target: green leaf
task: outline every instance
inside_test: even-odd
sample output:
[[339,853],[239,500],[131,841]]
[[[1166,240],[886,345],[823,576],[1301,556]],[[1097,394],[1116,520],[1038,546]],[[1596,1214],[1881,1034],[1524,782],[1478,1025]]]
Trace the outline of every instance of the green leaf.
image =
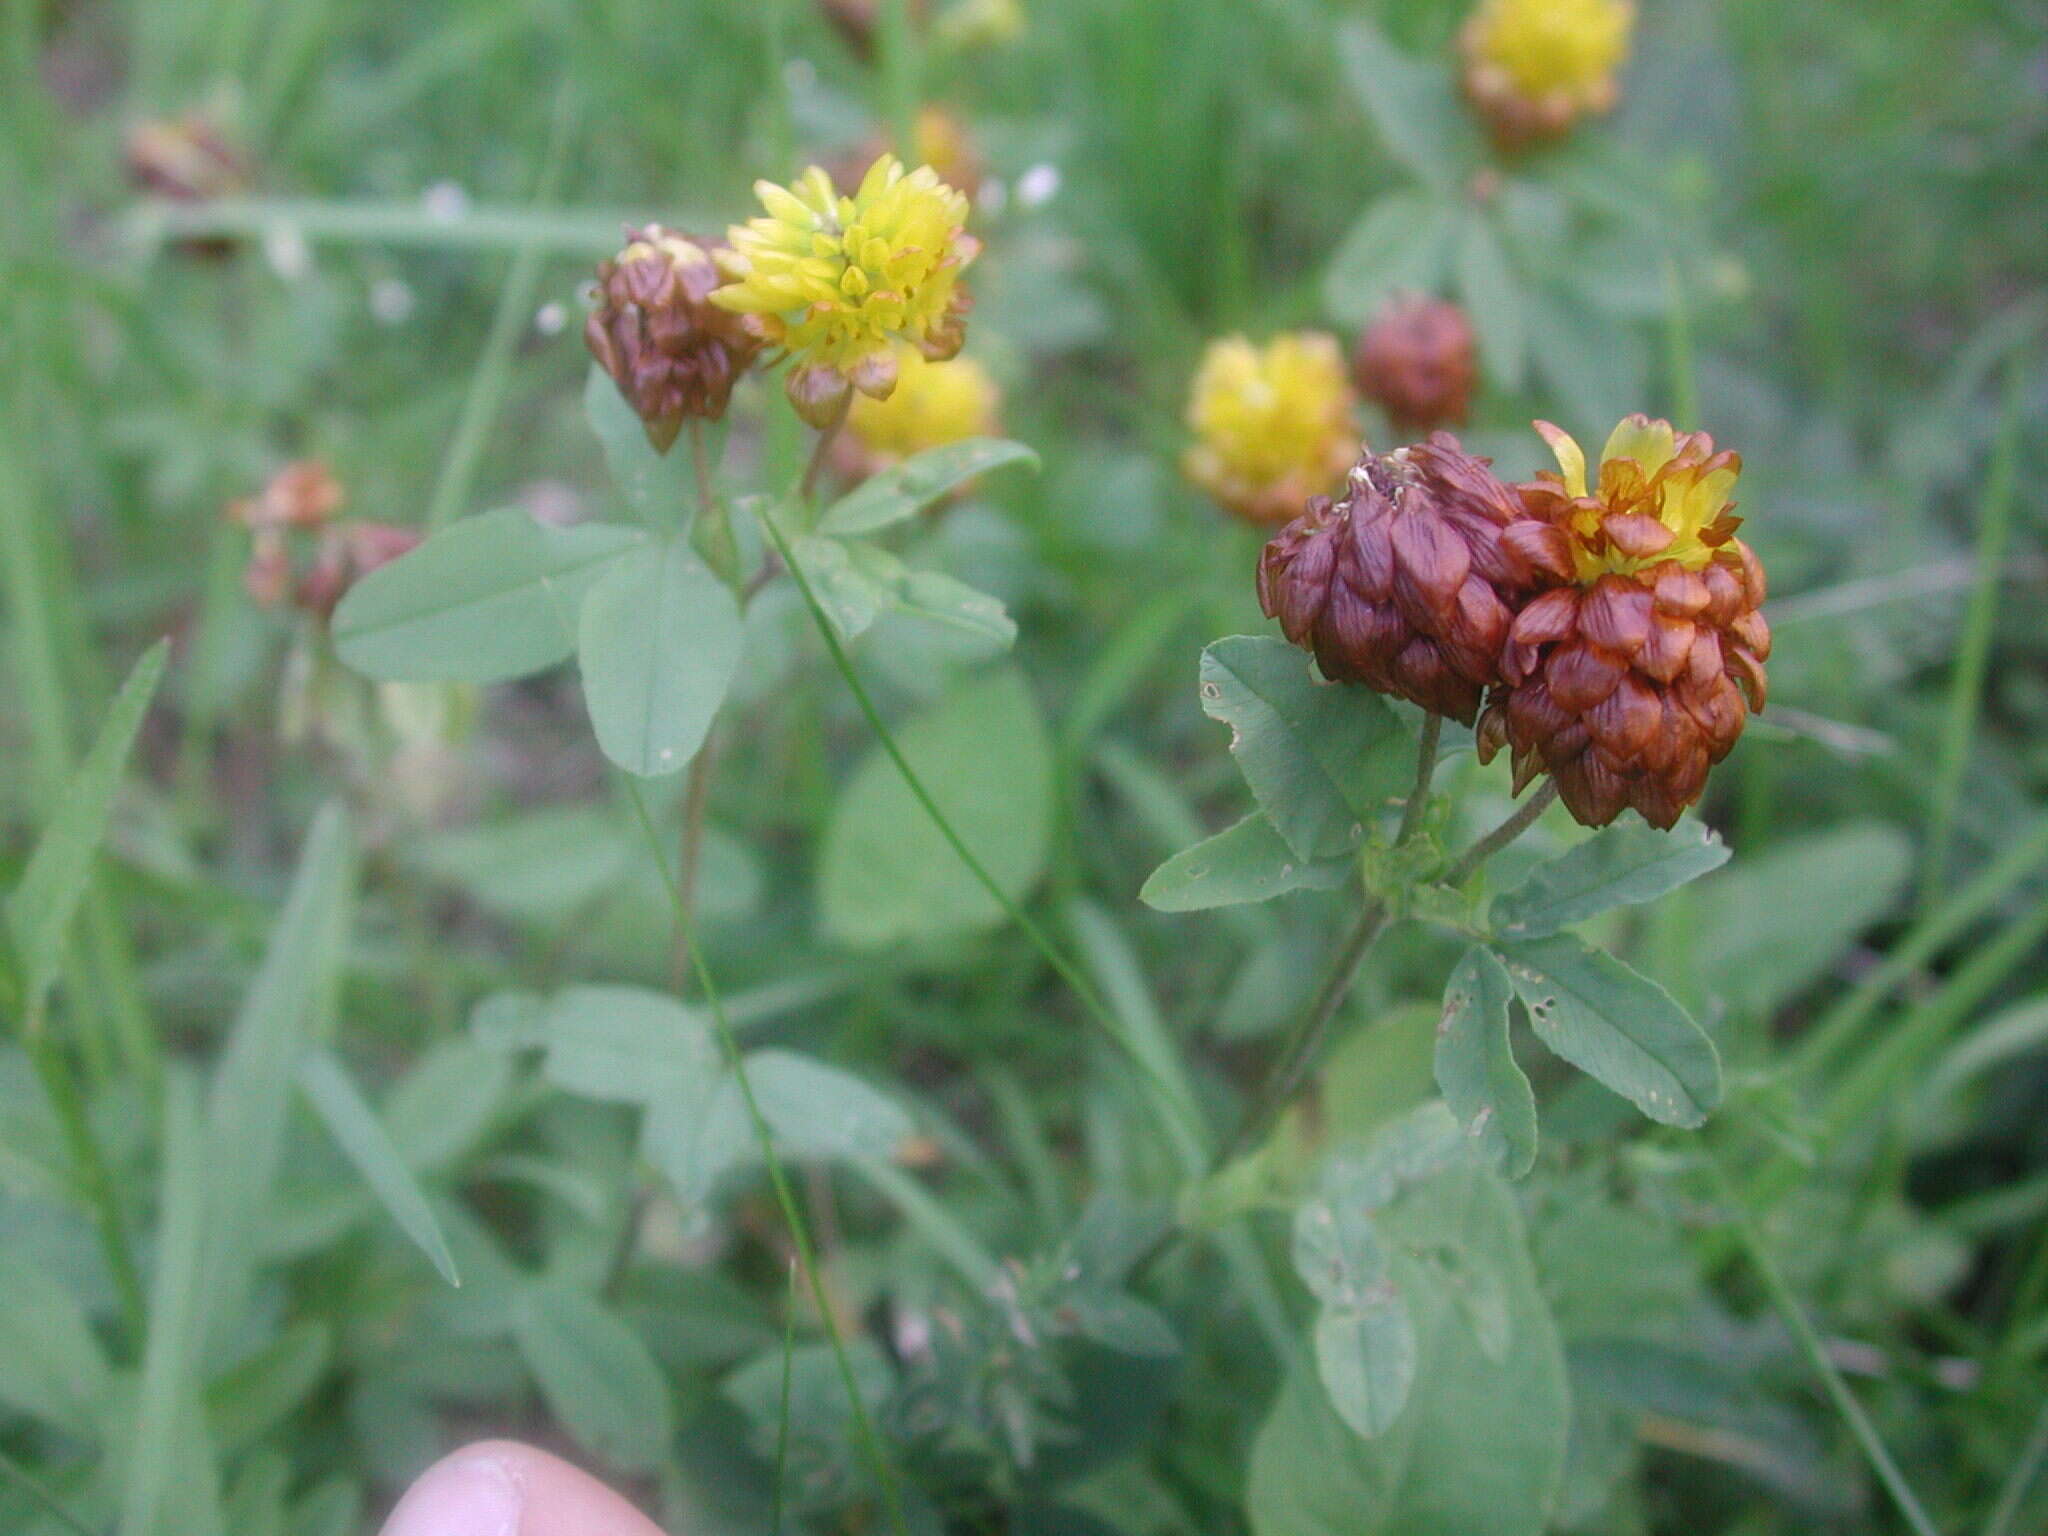
[[287,1107],[297,1065],[308,1041],[316,1011],[327,1006],[346,938],[354,879],[353,835],[343,807],[331,801],[317,814],[262,961],[232,1025],[208,1094],[209,1174],[214,1209],[216,1324],[236,1318],[260,1224],[283,1156]]
[[541,1282],[521,1286],[515,1308],[514,1336],[552,1414],[581,1447],[612,1465],[627,1470],[652,1471],[666,1460],[674,1430],[672,1399],[660,1368],[635,1333],[598,1301],[564,1284]]
[[[847,1072],[790,1052],[767,1050],[745,1057],[747,1079],[772,1136],[778,1158],[791,1161],[887,1160],[914,1129],[902,1106]],[[761,1162],[760,1141],[737,1080],[722,1071],[654,1099],[643,1132],[644,1155],[667,1175],[685,1209],[695,1210],[708,1200],[725,1177]]]
[[309,1399],[324,1380],[333,1358],[333,1328],[324,1320],[300,1321],[284,1330],[270,1343],[207,1384],[204,1401],[207,1421],[213,1440],[225,1457],[250,1447]]
[[1435,1075],[1445,1100],[1462,1127],[1515,1179],[1527,1173],[1536,1155],[1538,1139],[1536,1106],[1530,1084],[1513,1056],[1510,1038],[1511,981],[1495,954],[1476,945],[1466,951],[1447,983],[1435,1047]]
[[1369,113],[1389,154],[1423,181],[1442,191],[1457,188],[1479,159],[1475,130],[1456,97],[1451,70],[1436,61],[1423,62],[1392,45],[1380,32],[1362,19],[1345,24],[1338,32],[1337,50],[1346,78]]
[[29,1009],[38,1007],[61,968],[65,937],[88,886],[95,853],[103,841],[128,756],[164,669],[169,642],[159,641],[140,658],[117,694],[85,759],[70,777],[56,811],[36,845],[18,885],[5,903],[8,928],[25,973]]
[[477,1148],[503,1108],[513,1082],[513,1066],[505,1055],[469,1038],[457,1037],[440,1040],[416,1057],[385,1098],[381,1118],[405,1166],[423,1174],[443,1170]]
[[792,549],[828,617],[845,640],[866,632],[884,613],[895,613],[950,629],[984,644],[989,655],[1010,648],[1017,630],[999,600],[935,571],[912,570],[893,554],[876,546],[809,534],[795,541]]
[[1626,822],[1610,826],[1535,871],[1518,887],[1494,900],[1490,914],[1491,929],[1503,939],[1543,937],[1617,906],[1644,904],[1724,864],[1730,851],[1704,823],[1687,820],[1667,834],[1642,823]]
[[964,483],[1003,465],[1023,461],[1038,466],[1038,454],[1024,444],[1003,439],[972,438],[930,449],[872,476],[827,509],[817,524],[820,533],[846,536],[867,533],[912,517]]
[[581,606],[578,651],[586,702],[600,747],[615,765],[642,778],[679,772],[699,750],[736,673],[743,648],[743,626],[739,606],[730,589],[681,540],[670,540],[613,563],[591,586]]
[[0,1409],[37,1419],[85,1443],[100,1440],[106,1428],[103,1416],[111,1376],[87,1317],[72,1289],[34,1263],[27,1252],[12,1248],[0,1252],[0,1376]]
[[583,400],[586,418],[599,441],[612,481],[633,511],[659,526],[675,526],[698,504],[688,442],[679,439],[666,454],[657,452],[649,441],[641,418],[623,398],[611,376],[593,362],[587,374]]
[[[193,1442],[201,1440],[200,1363],[208,1300],[207,1233],[210,1203],[221,1198],[209,1185],[222,1153],[201,1127],[194,1083],[180,1071],[169,1076],[164,1105],[161,1211],[149,1301],[147,1334],[136,1397],[134,1428],[126,1443],[120,1536],[187,1536],[172,1512],[193,1495]],[[202,1483],[212,1478],[211,1463],[203,1463]]]
[[1398,1297],[1354,1310],[1324,1309],[1313,1327],[1313,1351],[1317,1369],[1331,1403],[1348,1426],[1362,1437],[1384,1434],[1400,1416],[1412,1392],[1417,1366],[1417,1342],[1411,1313]]
[[1172,912],[1194,911],[1268,899],[1298,889],[1336,889],[1353,875],[1352,861],[1341,858],[1314,862],[1301,860],[1273,828],[1265,814],[1256,811],[1232,827],[1173,856],[1152,873],[1139,893],[1141,900],[1158,910]]
[[[1540,1536],[1563,1473],[1570,1419],[1564,1359],[1535,1276],[1513,1196],[1495,1175],[1470,1165],[1439,1171],[1411,1188],[1383,1216],[1395,1280],[1412,1316],[1416,1366],[1404,1409],[1381,1434],[1364,1438],[1332,1408],[1326,1371],[1298,1363],[1254,1443],[1245,1503],[1255,1536]],[[1453,1244],[1464,1266],[1494,1273],[1507,1322],[1506,1349],[1490,1356],[1425,1254]],[[1331,1356],[1339,1373],[1399,1361],[1399,1342],[1362,1342],[1356,1330],[1333,1330]]]
[[[1019,673],[1003,667],[971,678],[901,728],[897,738],[903,754],[957,832],[1008,897],[1022,899],[1043,872],[1050,834],[1052,781],[1050,744],[1036,704]],[[965,866],[909,790],[893,763],[879,746],[869,752],[836,805],[824,839],[817,881],[824,928],[837,943],[873,949],[905,940],[928,940],[984,930],[1002,922],[1003,910]]]
[[1381,699],[1362,689],[1324,683],[1311,673],[1308,656],[1277,638],[1240,636],[1215,641],[1202,652],[1201,696],[1204,713],[1232,727],[1231,753],[1274,829],[1304,861],[1350,853],[1360,842],[1365,824],[1383,812],[1390,797],[1401,792],[1411,773],[1409,736]]
[[1911,842],[1897,828],[1868,820],[1785,840],[1733,865],[1671,905],[1670,921],[1685,929],[1676,952],[1694,957],[1701,973],[1693,997],[1719,996],[1734,1008],[1758,1016],[1772,1011],[1830,972],[1859,935],[1895,907],[1913,868]]
[[564,660],[574,649],[582,595],[614,559],[647,541],[644,532],[622,526],[592,523],[563,529],[544,526],[517,509],[500,509],[464,519],[357,583],[337,606],[332,627],[337,653],[345,665],[382,680],[495,682],[536,672]]
[[1687,1128],[1701,1125],[1722,1096],[1719,1057],[1711,1040],[1664,990],[1603,951],[1595,951],[1568,934],[1498,946],[1512,984],[1528,1011],[1534,1032],[1552,1051],[1630,1101],[1655,1121]]
[[707,1097],[724,1073],[724,1060],[706,1017],[668,995],[641,988],[618,985],[584,985],[565,988],[548,1003],[541,1028],[547,1047],[545,1070],[549,1080],[570,1093],[603,1101],[645,1103],[672,1092],[677,1084],[693,1085],[696,1094]]
[[1454,269],[1459,292],[1472,319],[1481,359],[1491,380],[1504,390],[1515,391],[1521,387],[1526,347],[1522,295],[1491,217],[1479,208],[1467,210],[1460,223],[1454,250]]
[[1456,209],[1438,196],[1405,189],[1382,196],[1365,210],[1338,246],[1323,280],[1324,301],[1334,317],[1349,329],[1369,324],[1397,291],[1430,292],[1440,287]]
[[451,1287],[462,1283],[452,1255],[419,1183],[399,1153],[385,1127],[339,1061],[328,1051],[313,1051],[299,1063],[298,1080],[308,1100],[340,1148],[394,1222],[417,1245]]
[[1178,1355],[1181,1349],[1170,1322],[1157,1310],[1128,1293],[1099,1286],[1080,1286],[1060,1294],[1056,1314],[1071,1331],[1121,1354],[1164,1358]]

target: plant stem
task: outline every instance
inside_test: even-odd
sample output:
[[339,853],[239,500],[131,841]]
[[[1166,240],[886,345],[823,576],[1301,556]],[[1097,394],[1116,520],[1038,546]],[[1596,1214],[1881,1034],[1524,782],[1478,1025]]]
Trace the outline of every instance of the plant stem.
[[2048,1455],[2048,1401],[2044,1403],[2036,1418],[2028,1440],[2005,1480],[1992,1511],[1982,1530],[1982,1536],[2007,1536],[2020,1512],[2026,1495]]
[[715,728],[707,736],[688,768],[683,803],[683,819],[678,848],[678,936],[674,962],[674,981],[679,989],[688,960],[687,939],[694,933],[699,872],[711,784],[714,775],[717,741]]
[[1941,1535],[1889,1453],[1863,1407],[1843,1379],[1799,1301],[1775,1263],[1727,1175],[1709,1149],[1707,1157],[1740,1244],[1756,1269],[1771,1303],[1792,1334],[1834,1406],[1838,1410],[1906,1522],[1920,1536]]
[[909,1536],[897,1485],[852,1368],[846,1344],[819,1270],[814,1244],[774,1144],[773,1132],[755,1095],[719,993],[701,949],[687,923],[681,888],[663,853],[660,839],[636,780],[625,778],[628,794],[670,898],[677,925],[699,985],[711,1013],[719,1042],[740,1093],[776,1198],[836,1360],[852,1412],[858,1441],[888,1508],[896,1536]]
[[1096,1026],[1148,1082],[1156,1110],[1170,1138],[1179,1136],[1182,1122],[1177,1095],[1127,1037],[1094,987],[1033,919],[1003,890],[960,836],[902,752],[854,668],[831,622],[781,528],[770,514],[760,520],[803,597],[838,672],[907,787],[957,857],[1077,997]]
[[877,33],[882,110],[878,113],[889,126],[896,153],[908,168],[917,166],[916,127],[920,95],[921,51],[911,0],[882,0]]
[[[1329,1026],[1350,990],[1366,955],[1391,916],[1386,902],[1373,898],[1362,909],[1334,950],[1320,986],[1214,1166],[1221,1169],[1266,1133],[1298,1089],[1321,1048]],[[1443,719],[1433,712],[1426,714],[1419,744],[1415,780],[1396,835],[1395,847],[1405,845],[1418,832],[1438,757]]]
[[2024,380],[2017,350],[2008,356],[2002,417],[1988,482],[1980,505],[1976,560],[1976,583],[1969,598],[1951,679],[1933,787],[1921,881],[1922,910],[1932,906],[1940,897],[1945,873],[1946,855],[1953,833],[1998,618],[1998,592],[2011,532],[2018,460],[2020,411]]
[[1512,842],[1536,822],[1557,798],[1558,791],[1555,779],[1546,779],[1542,787],[1500,825],[1471,845],[1442,878],[1441,884],[1454,887],[1461,884],[1494,854]]
[[[845,425],[852,404],[852,396],[850,390],[833,419],[820,430],[805,468],[798,492],[800,500],[807,504],[813,499],[817,485],[832,447]],[[788,563],[787,551],[783,550],[783,558]]]
[[19,1486],[31,1501],[69,1530],[84,1536],[99,1536],[95,1529],[74,1513],[52,1492],[4,1452],[0,1452],[0,1477]]

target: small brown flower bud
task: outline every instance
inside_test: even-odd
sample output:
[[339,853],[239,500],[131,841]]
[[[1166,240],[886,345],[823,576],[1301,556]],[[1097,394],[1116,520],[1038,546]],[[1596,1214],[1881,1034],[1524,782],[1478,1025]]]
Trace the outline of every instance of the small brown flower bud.
[[[827,18],[857,56],[864,60],[871,58],[883,0],[820,0],[820,5]],[[929,9],[928,0],[911,0],[910,10],[913,24],[922,25]]]
[[585,340],[592,354],[642,420],[651,445],[666,453],[688,418],[717,419],[725,414],[733,387],[758,355],[761,344],[737,315],[709,303],[710,296],[725,280],[712,255],[724,242],[686,238],[654,225],[630,233],[626,248],[598,269],[598,304],[585,322]]
[[1482,760],[1511,749],[1517,793],[1541,771],[1552,773],[1568,810],[1584,825],[1602,826],[1631,806],[1656,827],[1668,828],[1701,796],[1710,768],[1730,752],[1751,711],[1765,706],[1771,635],[1760,609],[1766,592],[1763,565],[1739,538],[1728,497],[1741,463],[1704,433],[1675,434],[1669,424],[1635,415],[1616,428],[1592,484],[1577,443],[1542,423],[1564,470],[1515,488],[1534,522],[1516,525],[1517,537],[1538,560],[1548,587],[1516,614],[1501,657],[1502,685],[1493,692],[1477,735]]
[[125,146],[126,168],[131,179],[139,188],[173,201],[196,202],[235,195],[247,189],[250,180],[248,163],[207,113],[196,111],[174,118],[137,123],[128,134]]
[[1358,337],[1352,356],[1352,376],[1362,394],[1382,406],[1396,430],[1415,435],[1435,427],[1465,423],[1476,376],[1475,338],[1464,311],[1457,305],[1419,295],[1402,295],[1392,299]]
[[328,523],[345,504],[345,492],[323,460],[299,460],[286,465],[272,477],[258,497],[231,502],[228,513],[236,520],[252,530],[317,529]]
[[1350,473],[1348,494],[1337,503],[1322,496],[1266,546],[1257,575],[1261,605],[1293,642],[1313,651],[1326,678],[1363,683],[1469,725],[1476,716],[1485,689],[1500,682],[1499,658],[1517,606],[1537,575],[1523,551],[1502,534],[1523,512],[1510,490],[1491,473],[1489,461],[1465,454],[1455,437],[1439,431],[1427,441],[1380,457],[1368,453]]

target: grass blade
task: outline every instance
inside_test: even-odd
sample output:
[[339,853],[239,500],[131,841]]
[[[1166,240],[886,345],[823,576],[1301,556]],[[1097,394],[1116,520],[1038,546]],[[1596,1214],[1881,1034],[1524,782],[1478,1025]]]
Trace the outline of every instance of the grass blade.
[[394,1222],[422,1251],[451,1287],[461,1284],[455,1261],[423,1190],[397,1150],[384,1125],[341,1063],[328,1051],[316,1050],[299,1063],[298,1081],[313,1109]]

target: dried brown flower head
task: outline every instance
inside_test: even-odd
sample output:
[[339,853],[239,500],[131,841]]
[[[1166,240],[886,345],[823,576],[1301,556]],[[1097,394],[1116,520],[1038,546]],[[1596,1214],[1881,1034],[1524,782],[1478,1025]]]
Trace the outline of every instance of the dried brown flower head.
[[651,445],[666,453],[688,418],[717,419],[725,414],[734,385],[756,358],[762,345],[738,316],[708,301],[725,280],[713,256],[724,242],[684,237],[655,224],[630,233],[625,249],[599,267],[597,305],[586,321],[584,333],[589,350],[642,420]]
[[[827,18],[857,56],[864,60],[872,57],[876,31],[879,25],[882,0],[820,0],[820,5]],[[920,25],[926,20],[929,9],[928,0],[911,0],[910,12],[913,25]]]
[[1470,725],[1488,688],[1501,681],[1500,658],[1517,605],[1534,586],[1537,574],[1518,546],[1504,535],[1523,513],[1515,494],[1447,432],[1430,439],[1381,457],[1367,453],[1352,471],[1344,499],[1314,498],[1308,511],[1267,544],[1257,573],[1260,602],[1292,641],[1313,651],[1326,678],[1362,683]]
[[231,502],[228,511],[233,519],[249,529],[317,529],[331,520],[346,502],[344,490],[324,460],[310,459],[291,462],[272,476],[258,496]]
[[1481,758],[1511,748],[1517,792],[1540,772],[1549,771],[1574,818],[1589,826],[1605,825],[1628,806],[1665,829],[1699,798],[1712,765],[1728,755],[1752,710],[1765,706],[1771,633],[1759,609],[1766,595],[1763,566],[1739,538],[1728,497],[1740,472],[1740,459],[1701,432],[1677,434],[1668,422],[1636,415],[1622,421],[1606,444],[1595,483],[1588,485],[1586,457],[1573,440],[1548,423],[1537,423],[1557,454],[1560,468],[1516,489],[1532,520],[1517,524],[1510,538],[1550,586],[1518,611],[1501,657],[1502,686],[1494,692],[1478,730]]
[[1352,376],[1361,393],[1381,406],[1397,430],[1407,435],[1465,422],[1476,377],[1475,334],[1463,310],[1455,304],[1419,295],[1394,297],[1359,335],[1352,354]]

